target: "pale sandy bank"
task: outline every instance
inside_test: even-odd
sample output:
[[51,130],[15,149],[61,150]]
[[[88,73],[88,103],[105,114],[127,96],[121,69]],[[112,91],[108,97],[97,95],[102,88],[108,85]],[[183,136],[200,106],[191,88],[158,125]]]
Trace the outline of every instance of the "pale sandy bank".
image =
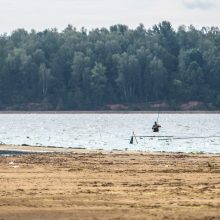
[[[210,155],[159,153],[149,154],[151,153],[104,152],[69,149],[64,152],[61,148],[52,153],[42,154],[19,155],[12,157],[0,157],[0,220],[37,220],[41,219],[53,220],[110,219],[191,219],[220,219],[220,155]],[[27,150],[33,150],[33,148],[27,147],[23,147]],[[48,151],[55,149],[49,148]],[[45,149],[37,148],[43,151]]]

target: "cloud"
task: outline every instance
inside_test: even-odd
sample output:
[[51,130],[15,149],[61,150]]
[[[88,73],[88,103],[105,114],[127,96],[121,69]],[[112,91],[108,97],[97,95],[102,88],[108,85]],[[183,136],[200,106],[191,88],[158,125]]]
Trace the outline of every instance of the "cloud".
[[190,9],[194,9],[207,10],[216,6],[216,2],[213,0],[182,0],[183,3],[186,8]]

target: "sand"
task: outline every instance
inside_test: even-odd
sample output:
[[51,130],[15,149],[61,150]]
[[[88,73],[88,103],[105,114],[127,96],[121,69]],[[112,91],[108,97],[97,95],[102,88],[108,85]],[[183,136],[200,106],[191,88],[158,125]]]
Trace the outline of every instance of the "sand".
[[[220,219],[220,155],[191,154],[175,153],[157,153],[113,152],[78,150],[65,150],[65,152],[60,149],[56,150],[48,148],[49,153],[25,155],[19,155],[12,157],[0,157],[0,220],[43,220],[41,219],[54,220],[108,219],[115,220],[124,219],[128,220],[145,219]],[[24,147],[27,150],[32,150],[36,148]]]

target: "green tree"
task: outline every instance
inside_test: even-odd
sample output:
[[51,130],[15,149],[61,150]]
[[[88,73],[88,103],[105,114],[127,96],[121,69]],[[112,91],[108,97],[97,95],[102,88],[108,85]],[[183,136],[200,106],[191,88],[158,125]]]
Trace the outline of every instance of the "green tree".
[[128,55],[127,53],[123,53],[119,58],[118,56],[118,76],[117,80],[116,80],[120,89],[120,94],[123,102],[124,101],[137,101],[137,94],[139,94],[140,84],[140,66],[138,61],[135,55]]
[[103,65],[102,63],[96,63],[94,67],[92,68],[91,73],[91,79],[90,84],[92,95],[92,101],[94,104],[95,105],[100,105],[104,103],[105,92],[107,83],[107,78],[105,74],[106,73],[106,69]]
[[47,97],[49,88],[50,86],[50,84],[53,78],[51,74],[51,70],[48,68],[47,68],[45,64],[40,64],[39,71],[39,84],[40,92],[43,98]]

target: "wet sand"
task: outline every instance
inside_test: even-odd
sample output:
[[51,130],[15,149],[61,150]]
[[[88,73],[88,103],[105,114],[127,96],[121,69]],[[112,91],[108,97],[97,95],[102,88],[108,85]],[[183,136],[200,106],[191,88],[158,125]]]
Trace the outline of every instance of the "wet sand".
[[[68,149],[66,150],[49,148],[42,151],[51,151],[50,153],[21,155],[10,157],[0,157],[0,220],[37,220],[41,219],[54,220],[108,219],[116,220],[123,219],[129,220],[144,219],[220,219],[220,155],[169,153],[141,153],[93,151]],[[28,147],[21,148],[27,150],[37,149]],[[1,148],[8,149],[7,146]]]

